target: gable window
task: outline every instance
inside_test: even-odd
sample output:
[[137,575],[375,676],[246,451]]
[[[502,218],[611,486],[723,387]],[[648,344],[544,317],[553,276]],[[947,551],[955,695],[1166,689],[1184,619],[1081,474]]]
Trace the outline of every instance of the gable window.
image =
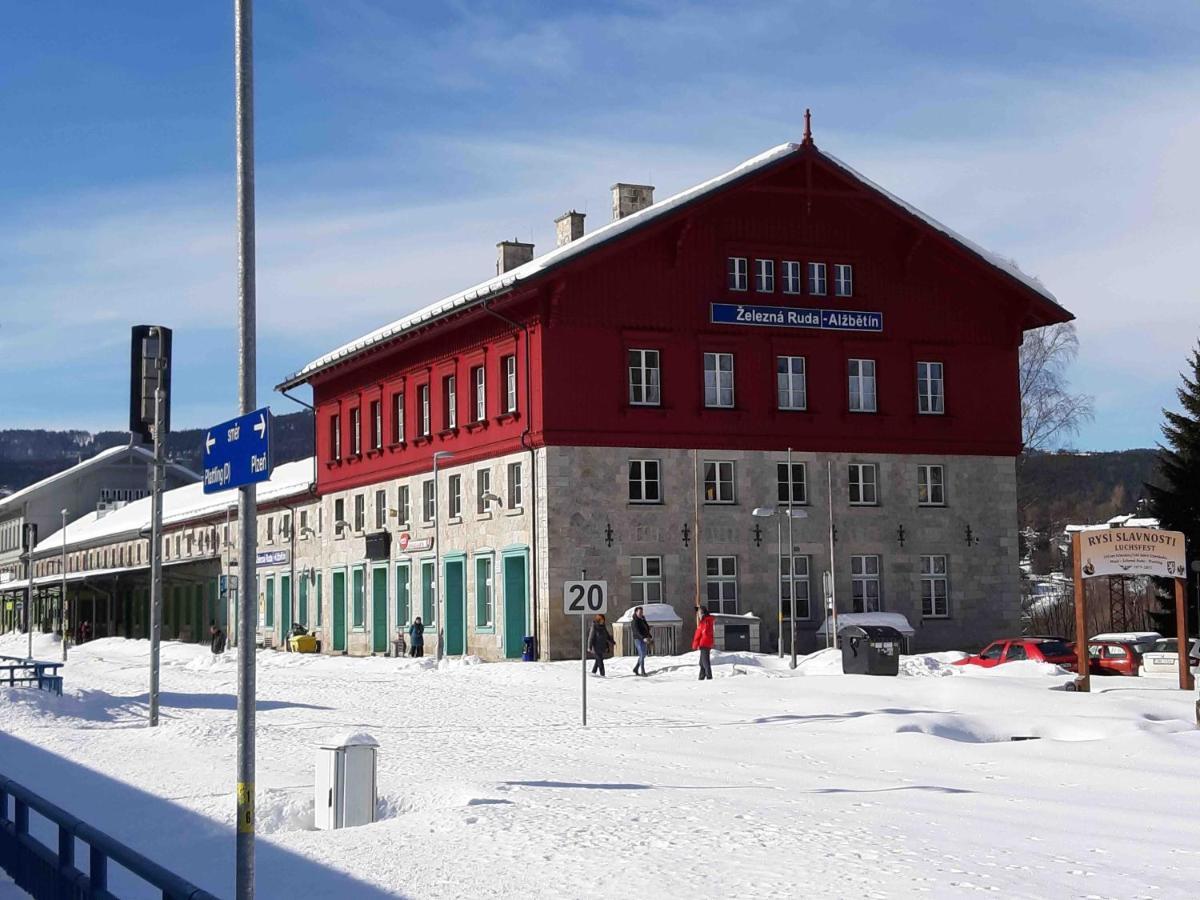
[[419,423],[420,435],[424,437],[429,437],[431,433],[430,387],[427,383],[418,387]]
[[744,257],[728,257],[727,286],[730,291],[746,291],[748,287],[748,260]]
[[361,455],[361,437],[362,439],[361,411],[361,407],[356,407],[351,410],[351,419],[350,423],[351,431],[351,455],[356,457]]
[[660,465],[658,460],[642,459],[634,459],[629,461],[628,476],[628,498],[630,503],[644,504],[661,502]]
[[877,412],[875,360],[866,359],[850,359],[848,367],[849,379],[849,410],[855,412]]
[[397,511],[398,525],[401,527],[408,527],[410,520],[410,489],[408,485],[402,485],[397,488]]
[[835,295],[839,297],[849,297],[853,295],[853,279],[852,266],[849,264],[834,264],[835,286]]
[[763,293],[773,293],[775,290],[775,279],[774,260],[768,259],[755,259],[756,292]]
[[917,362],[918,384],[918,409],[920,414],[944,414],[944,398],[943,365],[939,362]]
[[849,464],[849,501],[851,505],[874,505],[878,503],[877,486],[877,468],[875,464]]
[[922,616],[926,618],[943,618],[948,616],[948,584],[946,558],[944,555],[922,555],[921,560],[921,584]]
[[704,353],[704,374],[705,406],[712,408],[732,408],[734,404],[734,380],[733,357],[732,353]]
[[427,524],[433,523],[435,518],[436,512],[434,482],[431,480],[427,480],[422,483],[422,512],[423,522]]
[[780,569],[779,588],[784,619],[792,619],[793,593],[795,602],[795,617],[800,620],[806,620],[811,617],[809,571],[809,558],[806,554],[789,557],[783,556],[779,558]]
[[918,505],[923,506],[945,506],[944,479],[943,465],[918,465]]
[[443,380],[444,424],[444,429],[449,430],[457,428],[457,406],[456,375],[448,375]]
[[334,515],[335,537],[340,538],[344,537],[344,530],[347,524],[345,514],[345,503],[344,498],[337,498],[334,502]]
[[881,611],[880,570],[880,557],[876,555],[851,555],[851,576],[852,604],[854,613],[875,612]]
[[380,530],[386,528],[386,516],[387,512],[386,503],[386,490],[380,489],[375,491],[375,528]]
[[481,422],[486,419],[486,371],[484,366],[480,365],[475,367],[472,371],[472,380],[474,415],[474,421]]
[[630,558],[631,592],[631,606],[662,602],[662,558],[658,556],[635,556]]
[[449,519],[453,520],[461,518],[462,510],[462,480],[460,474],[455,474],[448,477],[448,515]]
[[735,498],[734,483],[734,463],[729,461],[704,462],[704,492],[705,502],[709,504],[728,504],[733,503]]
[[801,262],[793,260],[786,260],[782,262],[782,289],[784,294],[799,294],[802,292],[801,269]]
[[398,444],[405,441],[405,425],[404,392],[398,392],[393,394],[392,400],[393,408],[392,435],[392,442]]
[[806,467],[804,463],[791,463],[790,479],[787,463],[777,463],[778,503],[786,506],[789,502],[794,505],[803,505],[807,503],[806,490]]
[[520,462],[509,463],[507,470],[508,506],[510,510],[520,509],[523,505],[523,487],[522,466]]
[[488,511],[488,501],[485,496],[490,493],[491,473],[490,469],[479,469],[476,473],[477,482],[476,486],[477,508],[477,514],[482,515]]
[[797,356],[778,356],[777,361],[777,376],[778,408],[782,410],[804,410],[806,406],[806,389],[805,358]]
[[517,380],[516,355],[508,355],[502,358],[502,367],[505,382],[504,401],[504,412],[509,413],[517,412]]
[[823,262],[808,262],[808,293],[812,295],[825,295],[827,291],[827,283],[826,264]]
[[341,445],[340,415],[334,414],[329,417],[330,429],[330,455],[333,460],[340,460],[342,456]]
[[660,363],[658,350],[640,349],[631,349],[627,352],[629,380],[629,401],[631,405],[659,405],[661,401],[660,386]]
[[353,526],[355,532],[363,532],[365,529],[365,496],[357,493],[354,497],[354,519]]
[[737,614],[737,577],[736,556],[708,556],[706,560],[706,601],[709,613]]
[[370,444],[371,448],[376,450],[381,449],[383,428],[382,417],[382,402],[379,400],[373,400],[370,405],[371,421]]

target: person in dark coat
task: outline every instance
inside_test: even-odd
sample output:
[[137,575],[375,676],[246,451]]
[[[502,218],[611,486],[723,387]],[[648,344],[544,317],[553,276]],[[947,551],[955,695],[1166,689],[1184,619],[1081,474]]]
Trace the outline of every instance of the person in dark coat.
[[605,624],[605,616],[596,614],[588,638],[588,645],[594,657],[594,662],[592,673],[605,677],[604,658],[615,644],[614,639]]
[[209,631],[210,637],[210,649],[213,654],[221,654],[225,648],[226,638],[224,631],[215,623],[215,620],[210,620],[210,627]]
[[421,617],[417,616],[414,620],[409,629],[410,656],[414,658],[423,657],[423,652],[424,640],[423,636],[424,632],[424,626]]
[[711,657],[711,650],[714,645],[714,621],[707,608],[703,607],[697,607],[698,618],[691,648],[700,652],[700,669],[699,680],[712,680]]
[[648,674],[645,668],[646,657],[652,638],[649,622],[645,619],[643,607],[639,606],[634,609],[632,620],[632,633],[637,652],[638,658],[633,670],[634,674],[644,676]]

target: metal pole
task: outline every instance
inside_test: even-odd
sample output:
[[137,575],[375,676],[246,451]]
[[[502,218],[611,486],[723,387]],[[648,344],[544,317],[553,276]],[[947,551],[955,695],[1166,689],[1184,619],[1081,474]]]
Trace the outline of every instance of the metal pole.
[[792,449],[788,446],[787,453],[788,502],[787,508],[789,547],[789,593],[791,597],[792,615],[789,622],[790,642],[790,669],[796,669],[797,661],[795,641],[795,631],[794,608],[795,604],[794,551],[793,519],[792,460]]
[[778,658],[782,659],[784,654],[783,647],[783,608],[781,576],[782,572],[782,523],[777,511],[775,516],[777,521],[777,567],[780,578],[777,585],[778,605],[778,617],[780,633],[778,644]]
[[[257,496],[254,483],[239,487],[238,530],[240,604],[238,671],[237,819],[235,888],[237,900],[251,900],[255,892],[255,705],[256,699],[255,640],[257,588],[256,555]],[[234,0],[235,40],[238,259],[239,279],[239,390],[240,412],[247,415],[256,408],[256,313],[253,100],[253,57],[252,0]]]
[[36,529],[30,522],[24,522],[22,526],[24,530],[24,541],[26,548],[23,561],[26,586],[25,621],[28,641],[27,659],[32,659],[33,621],[32,559],[35,541]]
[[61,594],[60,611],[62,635],[62,660],[66,663],[68,656],[68,623],[69,619],[67,601],[67,551],[67,541],[66,530],[68,509],[63,508],[62,513],[62,528],[61,579]]
[[[582,725],[587,726],[587,686],[586,640],[587,616],[585,613],[580,615],[581,629],[581,678],[582,692],[581,696],[582,700]],[[581,571],[581,580],[586,580],[586,568]]]
[[434,593],[434,607],[437,616],[438,638],[436,659],[440,661],[444,658],[445,629],[445,619],[440,588],[441,575],[440,570],[440,514],[438,472],[439,457],[435,451],[433,459],[434,528],[435,570],[432,585]]
[[827,634],[827,645],[836,647],[837,633],[836,578],[836,569],[834,555],[835,538],[834,533],[834,520],[833,511],[834,501],[832,479],[832,461],[827,459],[828,507],[829,533],[830,573],[829,596],[831,609],[832,629],[832,635]]
[[159,722],[160,656],[163,592],[162,577],[162,498],[165,444],[165,437],[162,433],[164,394],[162,387],[163,341],[160,333],[158,337],[158,354],[153,361],[156,373],[156,385],[154,395],[151,533],[150,662],[149,707],[149,725],[156,728]]

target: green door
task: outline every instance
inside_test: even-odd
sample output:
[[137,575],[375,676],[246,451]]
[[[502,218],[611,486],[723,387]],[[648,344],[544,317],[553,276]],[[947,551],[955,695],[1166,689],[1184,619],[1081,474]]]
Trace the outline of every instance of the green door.
[[272,576],[266,579],[265,598],[265,606],[263,622],[263,626],[269,630],[273,630],[275,619],[275,578]]
[[434,622],[433,595],[433,586],[434,564],[431,560],[421,563],[421,589],[423,622],[428,628],[432,626]]
[[527,558],[524,554],[506,556],[503,561],[504,573],[504,647],[506,659],[521,658],[527,619],[527,583],[526,572]]
[[380,566],[373,569],[372,574],[372,647],[374,652],[386,653],[388,646],[388,606],[387,589],[388,575],[386,566]]
[[299,603],[298,606],[298,617],[297,621],[303,626],[307,627],[308,621],[308,578],[301,576],[298,586]]
[[279,626],[281,643],[285,640],[290,630],[290,626],[294,622],[293,616],[291,586],[291,575],[281,575],[280,580],[280,595],[281,613]]
[[410,595],[410,566],[406,563],[396,566],[396,605],[395,622],[398,629],[410,624],[410,610],[411,606]]
[[459,559],[445,562],[446,644],[446,653],[450,655],[462,654],[464,650],[464,603],[465,599],[463,574],[464,570],[464,561]]
[[346,630],[346,575],[344,570],[333,572],[332,589],[332,620],[333,632],[332,637],[334,652],[345,652],[347,643]]
[[366,573],[364,567],[354,567],[351,575],[352,629],[365,629],[365,583]]

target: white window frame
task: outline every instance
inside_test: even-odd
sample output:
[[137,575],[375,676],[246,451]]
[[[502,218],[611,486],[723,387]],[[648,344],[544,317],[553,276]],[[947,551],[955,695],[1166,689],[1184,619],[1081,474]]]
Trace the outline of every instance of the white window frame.
[[361,405],[351,408],[351,456],[356,457],[361,456],[362,439],[361,426],[362,422],[361,411]]
[[508,510],[518,510],[523,508],[523,470],[521,462],[513,462],[508,464],[507,471],[508,497],[507,496]]
[[[777,494],[779,506],[787,506],[790,497],[792,506],[800,506],[807,505],[807,481],[806,462],[792,462],[791,478],[788,479],[788,462],[777,462],[776,466]],[[797,470],[800,476],[798,484],[796,478]]]
[[447,482],[448,504],[448,521],[453,521],[461,519],[462,511],[462,483],[461,474],[453,474],[448,476]]
[[387,524],[387,520],[386,489],[377,489],[375,493],[375,526],[377,530],[382,530],[386,528]]
[[948,591],[948,573],[947,556],[938,554],[920,556],[922,618],[949,618]]
[[627,352],[627,363],[629,395],[629,405],[644,406],[659,406],[661,402],[661,385],[660,350],[654,349],[629,348]]
[[755,292],[760,293],[775,293],[775,265],[773,259],[755,259]]
[[[809,555],[797,554],[789,557],[785,555],[779,556],[779,595],[784,620],[793,620],[793,608],[791,598],[791,588],[794,584],[796,594],[802,604],[802,615],[797,616],[795,621],[809,621],[812,617],[810,573],[812,572]],[[796,573],[794,577],[789,578],[790,570],[794,567]]]
[[848,497],[850,506],[878,506],[878,465],[871,463],[850,463],[848,467]]
[[431,437],[431,411],[430,396],[431,390],[430,385],[427,383],[418,387],[419,424],[421,437]]
[[918,412],[923,415],[943,415],[945,410],[944,381],[944,368],[942,363],[937,361],[918,361],[917,366],[918,390]]
[[409,485],[406,484],[397,486],[397,510],[398,526],[402,528],[408,527],[410,523],[410,506],[411,502]]
[[748,290],[748,283],[749,273],[748,258],[730,256],[727,263],[727,288],[731,291],[743,292]]
[[354,494],[353,513],[354,517],[353,524],[353,530],[356,534],[365,532],[366,515],[365,508],[365,495],[361,493]]
[[342,443],[341,420],[340,414],[333,414],[330,418],[330,427],[332,459],[337,460],[342,460]]
[[827,292],[827,267],[825,262],[810,262],[807,263],[807,268],[808,294],[815,296],[824,296]]
[[436,504],[436,493],[434,483],[432,479],[427,479],[422,482],[422,520],[424,524],[434,524],[437,515]]
[[853,297],[853,268],[851,264],[843,263],[834,264],[834,292],[836,297]]
[[[637,458],[629,460],[627,468],[628,476],[628,488],[627,492],[628,502],[635,505],[658,505],[662,503],[661,462],[657,459]],[[654,497],[648,496],[652,492]]]
[[476,422],[483,422],[486,418],[486,368],[482,364],[474,368],[473,384],[474,394],[474,418]]
[[875,554],[851,555],[851,599],[853,612],[878,612],[883,610],[883,599],[880,574],[881,566],[881,557]]
[[491,471],[488,467],[476,470],[476,484],[477,514],[481,516],[488,512],[488,507],[487,502],[483,499],[485,494],[490,493]]
[[375,450],[382,450],[383,434],[382,399],[371,400],[370,408],[372,417],[371,447]]
[[662,556],[632,556],[630,560],[631,606],[663,602]]
[[[736,400],[735,385],[734,356],[730,352],[704,352],[704,404],[706,408],[733,408]],[[727,370],[721,367],[726,360],[728,364]]]
[[807,401],[806,378],[806,358],[802,356],[781,356],[776,357],[777,402],[779,410],[802,411],[806,409]]
[[800,295],[803,290],[803,270],[800,260],[785,260],[781,262],[782,288],[782,293],[792,295]]
[[702,463],[704,501],[706,505],[729,505],[736,503],[736,469],[734,461],[726,460],[707,460]]
[[946,505],[945,498],[945,487],[944,466],[937,464],[919,464],[918,469],[918,505],[924,507],[941,507]]
[[[738,614],[737,556],[706,556],[705,561],[705,604],[711,613]],[[717,587],[715,598],[712,588]]]
[[349,523],[345,516],[345,502],[344,498],[334,498],[333,516],[335,529],[335,538],[340,539],[344,537],[347,527]]
[[[495,559],[491,553],[480,553],[474,557],[475,589],[472,606],[475,612],[475,628],[480,629],[492,630],[495,626]],[[486,616],[481,620],[479,613],[479,571],[481,562],[486,564],[487,572],[482,586],[485,592],[485,606]]]
[[874,359],[852,358],[848,360],[848,407],[850,412],[875,413],[878,407],[877,398],[876,363]]
[[404,399],[405,395],[402,390],[393,394],[393,423],[392,423],[394,443],[403,443],[405,440],[405,420]]
[[504,357],[505,393],[506,402],[505,413],[513,413],[517,411],[517,388],[516,355],[511,354]]
[[455,373],[445,377],[444,382],[444,397],[446,405],[445,425],[447,430],[452,430],[458,428],[457,415],[457,379]]

